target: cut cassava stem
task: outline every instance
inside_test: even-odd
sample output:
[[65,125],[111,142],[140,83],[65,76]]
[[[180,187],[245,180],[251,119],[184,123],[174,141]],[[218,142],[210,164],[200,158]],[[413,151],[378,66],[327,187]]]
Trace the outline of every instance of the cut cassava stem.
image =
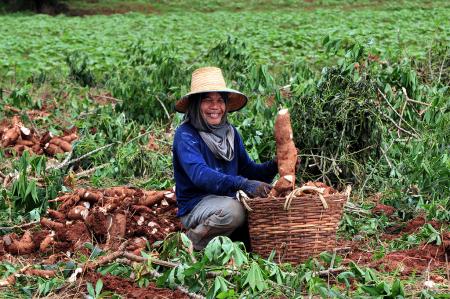
[[31,140],[33,136],[31,131],[30,129],[25,127],[21,127],[20,130],[20,132],[22,140]]

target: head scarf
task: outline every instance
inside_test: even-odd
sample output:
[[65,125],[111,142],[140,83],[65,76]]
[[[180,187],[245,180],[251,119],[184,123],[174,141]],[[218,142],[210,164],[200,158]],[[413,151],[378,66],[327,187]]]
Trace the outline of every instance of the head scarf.
[[[202,116],[200,109],[202,99],[206,97],[206,94],[201,94],[194,96],[193,95],[190,101],[188,109],[185,115],[185,122],[189,122],[192,126],[198,130],[201,137],[209,148],[217,158],[223,159],[230,162],[234,157],[234,130],[227,120],[227,109],[222,117],[220,124],[216,125],[209,125]],[[226,93],[220,93],[226,105],[228,98]]]

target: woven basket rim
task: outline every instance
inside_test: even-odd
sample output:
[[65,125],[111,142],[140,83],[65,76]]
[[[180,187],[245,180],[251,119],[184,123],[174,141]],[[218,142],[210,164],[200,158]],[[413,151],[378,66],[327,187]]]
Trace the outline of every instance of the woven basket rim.
[[[337,197],[342,198],[334,201],[338,201],[347,200],[348,195],[343,192],[339,193],[332,194],[324,195],[323,196],[324,198]],[[247,202],[252,201],[272,199],[286,199],[286,196],[282,197],[277,196],[277,197],[270,196],[265,198],[261,197],[250,198],[246,199]],[[304,194],[300,196],[294,196],[293,198],[312,197],[320,197],[316,194]]]

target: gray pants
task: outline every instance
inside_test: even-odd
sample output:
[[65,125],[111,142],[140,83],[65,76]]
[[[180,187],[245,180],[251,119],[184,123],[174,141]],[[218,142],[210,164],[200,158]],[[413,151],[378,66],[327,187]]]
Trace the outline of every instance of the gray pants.
[[184,216],[180,219],[184,227],[188,230],[186,234],[193,243],[194,249],[201,250],[206,247],[209,241],[215,237],[220,235],[225,236],[229,236],[233,231],[244,223],[246,215],[241,203],[231,197],[226,196],[208,195],[201,200],[190,213]]

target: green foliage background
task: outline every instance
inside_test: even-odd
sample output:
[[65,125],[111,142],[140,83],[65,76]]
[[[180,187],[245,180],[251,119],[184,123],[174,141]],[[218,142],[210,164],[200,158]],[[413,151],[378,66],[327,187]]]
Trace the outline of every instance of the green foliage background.
[[[55,161],[42,157],[7,157],[5,149],[0,150],[0,172],[15,177],[14,183],[1,187],[0,222],[8,225],[36,219],[54,204],[47,201],[72,187],[63,184],[63,178],[71,178],[80,186],[102,187],[125,185],[156,189],[167,189],[173,186],[171,147],[173,132],[183,118],[172,109],[175,101],[188,90],[191,71],[200,66],[216,65],[222,68],[229,86],[247,94],[251,100],[244,109],[231,115],[230,120],[240,132],[250,156],[257,161],[266,161],[274,156],[273,122],[279,108],[286,107],[291,111],[295,140],[302,160],[298,177],[299,181],[318,180],[339,188],[352,183],[354,190],[352,200],[369,210],[368,197],[379,192],[383,203],[395,206],[398,221],[405,221],[423,212],[429,220],[450,221],[449,97],[449,58],[450,6],[447,1],[355,2],[322,1],[313,5],[296,1],[234,2],[212,1],[203,6],[201,2],[162,1],[154,6],[162,13],[147,15],[136,13],[107,16],[72,17],[20,14],[0,15],[0,118],[9,118],[14,114],[8,107],[19,109],[24,124],[58,134],[73,125],[78,126],[80,138],[74,145],[72,159],[89,156],[59,169],[52,167],[67,157],[59,156]],[[226,240],[220,239],[213,243],[198,265],[183,259],[183,266],[164,273],[164,280],[172,284],[188,281],[212,297],[235,298],[234,289],[255,294],[277,295],[281,290],[275,288],[272,294],[265,280],[282,281],[294,295],[298,289],[307,289],[309,294],[334,297],[343,295],[310,272],[324,267],[312,261],[302,267],[293,279],[271,261],[252,260]],[[383,282],[370,270],[355,267],[339,276],[339,282],[346,284],[345,293],[349,296],[405,296],[401,281]],[[342,236],[350,238],[356,234],[371,239],[393,223],[385,217],[356,216],[346,213],[341,228]],[[204,267],[219,267],[227,263],[231,254],[241,259],[247,275],[230,279],[215,279],[213,285],[200,286],[198,278],[206,274]],[[385,246],[373,243],[375,250],[382,252],[440,240],[440,233],[425,225],[417,234]],[[177,241],[165,243],[167,258],[178,258]],[[31,109],[46,109],[50,115],[33,120],[25,112]],[[150,137],[160,146],[157,150],[149,151],[147,145]],[[358,289],[352,293],[348,283],[353,279],[358,281]],[[95,169],[88,177],[76,177],[81,171]],[[52,289],[53,283],[47,282],[45,294]],[[2,273],[12,272],[10,264]]]

